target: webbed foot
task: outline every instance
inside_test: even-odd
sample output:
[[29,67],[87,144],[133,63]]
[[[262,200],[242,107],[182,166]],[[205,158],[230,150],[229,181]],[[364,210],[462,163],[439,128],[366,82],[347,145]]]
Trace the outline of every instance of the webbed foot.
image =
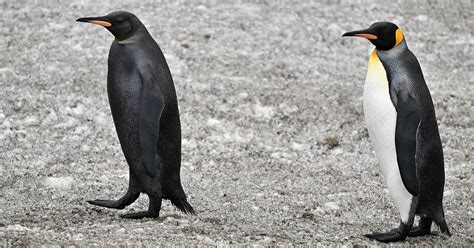
[[401,223],[399,227],[384,233],[375,232],[371,234],[369,234],[363,235],[366,237],[370,239],[374,239],[380,242],[384,242],[385,243],[401,241],[405,240],[408,234],[411,227],[403,223]]

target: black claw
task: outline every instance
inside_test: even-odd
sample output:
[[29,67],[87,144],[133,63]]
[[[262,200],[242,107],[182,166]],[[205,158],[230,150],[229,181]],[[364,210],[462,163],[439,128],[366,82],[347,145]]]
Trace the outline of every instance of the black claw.
[[94,205],[109,208],[119,209],[123,209],[125,206],[118,201],[112,200],[103,200],[97,199],[95,200],[87,200],[88,203]]
[[376,236],[381,234],[382,233],[375,232],[374,233],[368,234],[366,234],[362,235],[370,239],[375,239]]

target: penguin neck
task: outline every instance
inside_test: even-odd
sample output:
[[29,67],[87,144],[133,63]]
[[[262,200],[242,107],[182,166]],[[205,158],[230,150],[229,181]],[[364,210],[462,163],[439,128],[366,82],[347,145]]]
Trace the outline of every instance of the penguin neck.
[[123,40],[119,40],[115,39],[116,42],[120,44],[136,43],[141,40],[145,37],[150,36],[150,35],[146,29],[143,25],[140,25],[140,26],[134,34],[128,38]]
[[409,49],[408,48],[407,45],[404,39],[398,44],[398,45],[393,48],[389,50],[378,50],[377,48],[376,52],[378,56],[382,61],[386,58],[400,55],[400,54]]

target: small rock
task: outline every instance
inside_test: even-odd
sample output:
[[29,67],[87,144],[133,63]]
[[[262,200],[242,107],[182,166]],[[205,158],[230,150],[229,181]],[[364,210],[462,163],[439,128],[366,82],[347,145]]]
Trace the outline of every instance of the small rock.
[[331,149],[335,147],[339,146],[339,140],[337,136],[328,136],[327,138],[326,136],[325,142],[329,147]]
[[309,212],[306,212],[302,214],[302,218],[307,219],[311,219],[311,220],[315,218],[315,215],[313,213]]

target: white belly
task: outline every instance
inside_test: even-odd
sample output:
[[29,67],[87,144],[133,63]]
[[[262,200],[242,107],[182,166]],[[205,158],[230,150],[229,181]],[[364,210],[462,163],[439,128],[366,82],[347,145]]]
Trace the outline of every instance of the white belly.
[[364,90],[363,102],[364,108],[364,112],[367,128],[382,172],[387,183],[388,189],[400,213],[401,218],[404,222],[408,221],[409,212],[412,200],[412,196],[407,190],[403,184],[398,165],[395,144],[396,111],[390,99],[388,86],[388,82],[384,68],[374,50],[369,61],[369,65]]

